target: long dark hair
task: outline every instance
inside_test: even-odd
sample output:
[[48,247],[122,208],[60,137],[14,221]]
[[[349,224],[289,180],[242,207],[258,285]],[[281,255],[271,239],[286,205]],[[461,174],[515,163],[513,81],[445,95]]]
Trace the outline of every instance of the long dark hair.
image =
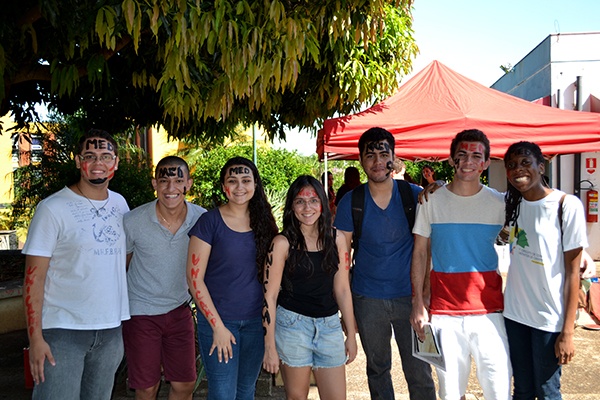
[[[516,226],[520,210],[520,206],[522,195],[507,179],[507,191],[505,195],[505,221],[504,225],[508,227],[511,223]],[[513,143],[507,150],[504,156],[504,163],[506,168],[509,159],[514,155],[532,155],[537,161],[538,165],[544,163],[544,159],[543,154],[540,148],[537,144],[531,142],[521,141],[522,142]]]
[[242,165],[248,167],[252,172],[256,186],[254,194],[249,203],[250,227],[252,229],[256,246],[256,260],[258,276],[262,283],[262,274],[264,262],[272,239],[277,234],[278,230],[272,211],[264,190],[264,187],[257,168],[253,162],[246,158],[242,157],[233,157],[227,161],[220,171],[220,182],[223,187],[227,170],[231,167],[237,165]]
[[332,223],[332,217],[327,197],[323,187],[319,181],[313,177],[308,175],[300,175],[292,184],[287,193],[283,216],[283,228],[282,233],[288,240],[290,247],[298,251],[291,252],[287,262],[292,273],[294,268],[303,258],[307,257],[306,252],[307,248],[305,239],[300,228],[300,223],[296,217],[293,208],[293,203],[296,197],[301,190],[306,187],[310,187],[314,189],[321,203],[322,211],[320,216],[317,222],[318,226],[318,236],[317,247],[324,252],[323,263],[323,269],[328,273],[334,273],[338,270],[339,258]]

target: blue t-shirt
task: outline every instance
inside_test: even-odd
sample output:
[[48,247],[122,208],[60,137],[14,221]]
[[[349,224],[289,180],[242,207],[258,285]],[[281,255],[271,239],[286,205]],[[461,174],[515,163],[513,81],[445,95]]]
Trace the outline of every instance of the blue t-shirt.
[[263,303],[263,294],[256,265],[256,248],[253,232],[237,232],[230,229],[225,223],[218,209],[214,209],[202,214],[188,235],[197,237],[212,246],[204,279],[218,313],[222,320],[242,320],[260,317]]
[[[400,297],[411,296],[410,269],[414,239],[408,225],[399,190],[395,182],[390,202],[385,210],[378,207],[373,200],[369,191],[368,184],[365,184],[365,201],[363,214],[362,233],[359,242],[359,248],[355,258],[355,264],[352,277],[352,289],[355,294],[373,298],[388,299]],[[337,229],[351,233],[354,229],[351,208],[351,191],[341,199],[338,206],[334,224]],[[418,193],[422,190],[419,186],[411,184],[416,204]]]

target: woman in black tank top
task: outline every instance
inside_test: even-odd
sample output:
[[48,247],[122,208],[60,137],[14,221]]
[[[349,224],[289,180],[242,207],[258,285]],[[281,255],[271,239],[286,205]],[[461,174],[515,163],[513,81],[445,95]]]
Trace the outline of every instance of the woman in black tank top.
[[[345,364],[354,360],[357,352],[356,331],[349,280],[349,252],[345,237],[333,229],[331,215],[326,194],[321,183],[311,176],[299,176],[288,190],[283,219],[283,231],[273,239],[265,264],[264,274],[265,304],[263,311],[263,324],[265,328],[265,355],[262,367],[269,372],[276,373],[281,369],[285,389],[288,398],[308,398],[311,369],[315,376],[320,397],[324,400],[346,399]],[[337,310],[342,313],[344,329],[347,334],[345,342]]]

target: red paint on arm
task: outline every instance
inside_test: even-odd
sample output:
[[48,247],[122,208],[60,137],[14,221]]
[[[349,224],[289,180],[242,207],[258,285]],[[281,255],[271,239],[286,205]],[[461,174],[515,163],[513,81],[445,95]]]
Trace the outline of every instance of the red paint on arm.
[[[195,267],[199,263],[200,259],[199,255],[198,257],[194,252],[192,255],[192,263]],[[197,277],[197,272],[196,275]]]
[[31,287],[34,283],[36,277],[35,272],[37,270],[37,266],[28,266],[26,271],[25,282],[26,295],[25,300],[25,305],[27,322],[29,335],[32,336],[34,332],[35,327],[37,326],[36,315],[35,311],[33,307],[31,296]]

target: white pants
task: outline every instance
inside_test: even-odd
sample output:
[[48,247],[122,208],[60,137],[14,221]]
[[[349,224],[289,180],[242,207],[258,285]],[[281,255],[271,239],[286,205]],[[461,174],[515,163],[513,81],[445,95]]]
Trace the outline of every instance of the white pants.
[[459,316],[437,315],[432,316],[432,324],[439,329],[440,343],[445,358],[446,372],[440,370],[436,368],[439,381],[439,396],[445,400],[457,400],[466,393],[471,367],[471,355],[475,361],[478,380],[486,400],[510,400],[512,370],[510,362],[507,336],[502,313],[490,313],[492,314]]

